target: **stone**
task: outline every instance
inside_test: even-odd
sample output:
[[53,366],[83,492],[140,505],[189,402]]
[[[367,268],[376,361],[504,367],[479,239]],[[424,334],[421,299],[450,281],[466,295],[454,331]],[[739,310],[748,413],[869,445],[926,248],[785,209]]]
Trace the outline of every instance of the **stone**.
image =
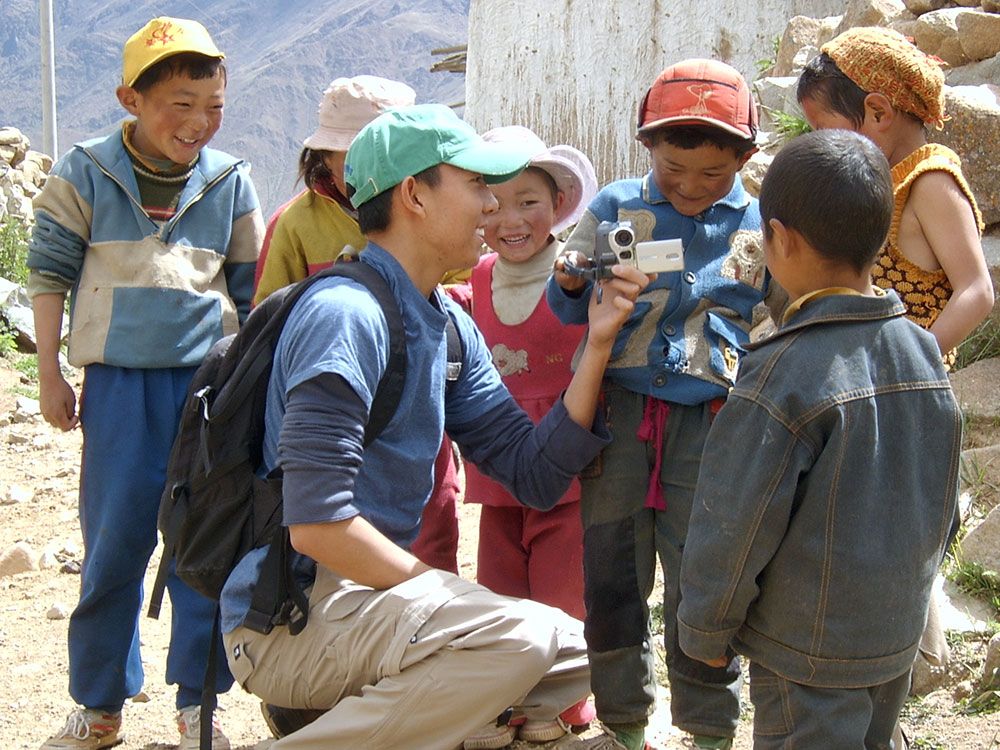
[[983,632],[995,617],[994,611],[988,603],[964,592],[953,582],[939,576],[935,584],[939,589],[940,594],[937,599],[939,619],[942,627],[945,631],[974,632]]
[[979,0],[952,0],[955,5],[968,8],[973,8],[979,6]]
[[24,542],[18,542],[0,553],[0,578],[12,576],[31,571],[37,569],[37,557],[31,546]]
[[15,402],[15,409],[12,415],[12,420],[16,423],[20,423],[32,421],[41,415],[39,400],[24,396],[18,396]]
[[980,681],[980,685],[981,689],[1000,689],[1000,633],[995,633],[987,645],[983,671]]
[[1000,0],[982,0],[981,7],[984,11],[994,13],[1000,13]]
[[990,84],[1000,87],[1000,53],[989,59],[946,70],[946,84],[953,87],[965,85],[973,85]]
[[9,126],[0,127],[0,145],[23,145],[26,149],[29,144],[27,137],[17,128]]
[[817,48],[821,47],[837,35],[843,16],[829,16],[820,20],[820,28],[817,36],[816,43]]
[[[945,8],[920,15],[914,28],[913,41],[925,53],[945,58],[938,53],[944,48],[949,40],[956,46],[961,54],[961,46],[957,39],[958,34],[957,25],[957,15],[968,11],[960,8]],[[947,59],[948,65],[958,65],[963,63]],[[949,45],[947,53],[951,54]]]
[[1000,15],[976,10],[970,10],[964,13],[959,14],[956,18],[958,37],[962,50],[967,58],[972,61],[979,61],[991,58],[1000,53]]
[[760,187],[764,176],[774,156],[763,151],[757,151],[744,166],[740,173],[745,188],[752,196],[759,197]]
[[903,0],[906,7],[910,12],[918,16],[931,11],[941,9],[947,4],[948,0]]
[[1000,222],[1000,161],[995,157],[1000,151],[1000,87],[985,84],[978,86],[945,86],[945,107],[950,118],[941,131],[931,130],[929,134],[930,139],[948,146],[958,153],[962,160],[962,168],[976,198],[985,223],[989,225]]
[[951,374],[952,387],[960,407],[967,417],[986,418],[990,419],[1000,417],[1000,390],[995,386],[1000,380],[1000,357],[982,360]]
[[30,440],[29,437],[20,433],[10,432],[7,437],[7,443],[10,445],[24,445],[28,444]]
[[846,7],[839,26],[839,31],[844,31],[850,28],[862,26],[885,26],[892,20],[908,10],[903,0],[848,0]]
[[56,568],[61,564],[56,553],[51,550],[45,550],[39,558],[38,563],[38,568],[41,570],[47,570]]
[[995,496],[1000,486],[1000,445],[991,445],[964,450],[961,455],[961,462],[960,475],[962,489],[968,494],[973,494],[987,498]]
[[770,74],[773,77],[794,75],[793,61],[798,51],[806,46],[818,47],[817,42],[821,21],[807,16],[798,15],[793,17],[788,21],[778,47],[775,62]]
[[914,662],[911,675],[910,695],[923,697],[944,686],[949,680],[949,674],[947,666],[937,666],[930,664],[918,651],[918,655]]
[[47,619],[52,620],[65,620],[69,613],[69,609],[65,604],[59,603],[54,603],[49,609],[46,614]]
[[33,491],[21,485],[14,484],[7,487],[0,500],[0,504],[5,505],[13,505],[27,502],[33,499],[34,495]]
[[996,506],[987,515],[982,522],[966,534],[961,543],[961,557],[966,562],[979,564],[985,570],[1000,575],[1000,506]]
[[771,113],[777,111],[802,117],[803,113],[797,101],[796,90],[798,78],[794,76],[765,77],[753,82],[754,95],[760,106],[761,128],[772,131],[776,130],[777,120]]

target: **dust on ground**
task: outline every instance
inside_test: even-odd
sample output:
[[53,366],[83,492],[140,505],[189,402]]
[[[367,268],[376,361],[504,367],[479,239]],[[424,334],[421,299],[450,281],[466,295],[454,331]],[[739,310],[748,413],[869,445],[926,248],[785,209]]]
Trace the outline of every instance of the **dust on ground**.
[[[32,499],[0,507],[0,552],[18,541],[28,543],[37,553],[52,552],[55,566],[0,579],[0,736],[7,750],[33,750],[60,726],[74,706],[68,695],[66,632],[69,618],[49,619],[50,609],[72,610],[78,594],[79,575],[71,572],[83,555],[76,508],[81,438],[79,430],[64,434],[39,420],[9,425],[5,418],[13,409],[17,392],[30,392],[34,384],[0,358],[0,494],[14,484],[27,490]],[[158,621],[141,616],[141,642],[146,679],[142,693],[125,704],[124,712],[125,749],[166,750],[175,746],[177,731],[174,721],[174,688],[163,683],[170,616],[168,600]],[[909,703],[902,723],[914,747],[929,750],[989,750],[1000,747],[1000,719],[996,713],[977,716],[963,715],[949,692],[943,690],[922,701]],[[257,699],[236,687],[220,698],[220,719],[236,750],[250,750],[268,737]],[[461,513],[460,574],[474,579],[478,514],[476,506],[463,506]],[[650,739],[656,750],[674,750],[686,746],[669,725],[669,697],[665,689],[650,725]],[[744,687],[745,712],[737,734],[736,750],[751,749],[751,715]],[[563,741],[544,746],[515,743],[518,748],[573,747]],[[145,587],[149,592],[159,550],[149,568]]]

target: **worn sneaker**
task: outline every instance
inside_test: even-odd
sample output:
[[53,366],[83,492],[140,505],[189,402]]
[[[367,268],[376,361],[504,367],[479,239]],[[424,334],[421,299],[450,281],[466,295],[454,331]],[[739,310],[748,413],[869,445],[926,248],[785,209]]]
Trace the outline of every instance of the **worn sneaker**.
[[463,744],[464,750],[497,750],[509,746],[514,740],[516,733],[516,728],[506,723],[491,722],[471,736],[466,738]]
[[583,740],[579,750],[650,750],[650,746],[645,741],[645,724],[641,723],[621,725],[614,725],[614,729],[603,723],[598,722],[602,730],[602,734],[596,737]]
[[[180,709],[176,714],[176,718],[180,735],[180,740],[178,744],[178,750],[200,750],[200,729],[201,707],[197,705],[192,705]],[[217,714],[213,714],[212,721],[212,750],[231,750],[230,741],[222,731],[219,722]]]
[[569,732],[569,727],[559,718],[549,720],[538,720],[528,719],[517,729],[517,736],[519,740],[534,743],[543,743],[557,740]]
[[63,728],[56,734],[51,737],[41,746],[41,750],[98,750],[102,748],[110,748],[123,742],[124,736],[120,734],[121,724],[121,712],[111,713],[91,709],[77,708],[69,715]]

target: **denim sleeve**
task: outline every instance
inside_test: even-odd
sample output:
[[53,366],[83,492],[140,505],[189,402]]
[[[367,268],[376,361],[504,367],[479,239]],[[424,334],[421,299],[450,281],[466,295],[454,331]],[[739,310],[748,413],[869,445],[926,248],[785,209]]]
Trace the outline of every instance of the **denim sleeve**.
[[678,612],[679,642],[684,652],[696,659],[711,659],[721,656],[745,620],[750,605],[758,595],[757,577],[774,555],[786,534],[800,477],[813,462],[812,451],[763,406],[733,394],[716,417],[706,441],[681,566],[681,600]]
[[486,475],[500,482],[524,505],[541,510],[551,509],[565,492],[570,482],[598,453],[611,439],[599,415],[590,432],[571,420],[560,398],[536,427],[531,420],[512,398],[508,398],[473,422],[448,426],[448,433],[458,444],[467,460],[471,461]]
[[278,464],[283,472],[284,524],[325,522],[342,520],[360,514],[354,503],[354,482],[362,462],[364,429],[367,419],[368,410],[360,398],[344,379],[332,373],[322,373],[295,386],[289,393],[278,445]]

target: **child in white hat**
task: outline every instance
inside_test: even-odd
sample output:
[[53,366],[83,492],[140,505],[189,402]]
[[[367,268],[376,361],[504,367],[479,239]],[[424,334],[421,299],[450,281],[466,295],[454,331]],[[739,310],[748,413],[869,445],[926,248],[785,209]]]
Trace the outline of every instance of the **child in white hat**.
[[[527,168],[514,179],[491,186],[500,208],[486,217],[485,240],[490,249],[473,270],[471,278],[471,314],[491,350],[495,366],[517,402],[537,423],[557,400],[573,376],[569,365],[587,326],[565,326],[557,320],[544,299],[545,285],[563,245],[554,235],[575,223],[596,192],[596,177],[590,160],[575,148],[564,145],[549,147],[527,127],[500,127],[484,134],[484,140],[529,148],[534,154]],[[582,552],[582,527],[579,515],[580,486],[577,479],[553,509],[545,512],[525,507],[502,486],[467,463],[465,501],[481,504],[477,581],[496,592],[546,603],[582,620],[584,616]],[[545,742],[561,737],[571,725],[586,725],[594,716],[594,707],[583,700],[554,721],[533,720],[488,728],[465,741],[465,749],[501,747],[517,735],[524,741]]]
[[355,135],[385,109],[413,105],[416,93],[407,84],[371,75],[360,75],[352,78],[336,78],[325,90],[318,111],[318,128],[302,142],[304,147],[299,158],[299,176],[306,188],[277,210],[268,223],[263,246],[256,268],[254,303],[258,303],[274,291],[302,279],[334,262],[347,247],[360,248],[366,243],[357,225],[356,213],[347,198],[343,172],[346,153]]

